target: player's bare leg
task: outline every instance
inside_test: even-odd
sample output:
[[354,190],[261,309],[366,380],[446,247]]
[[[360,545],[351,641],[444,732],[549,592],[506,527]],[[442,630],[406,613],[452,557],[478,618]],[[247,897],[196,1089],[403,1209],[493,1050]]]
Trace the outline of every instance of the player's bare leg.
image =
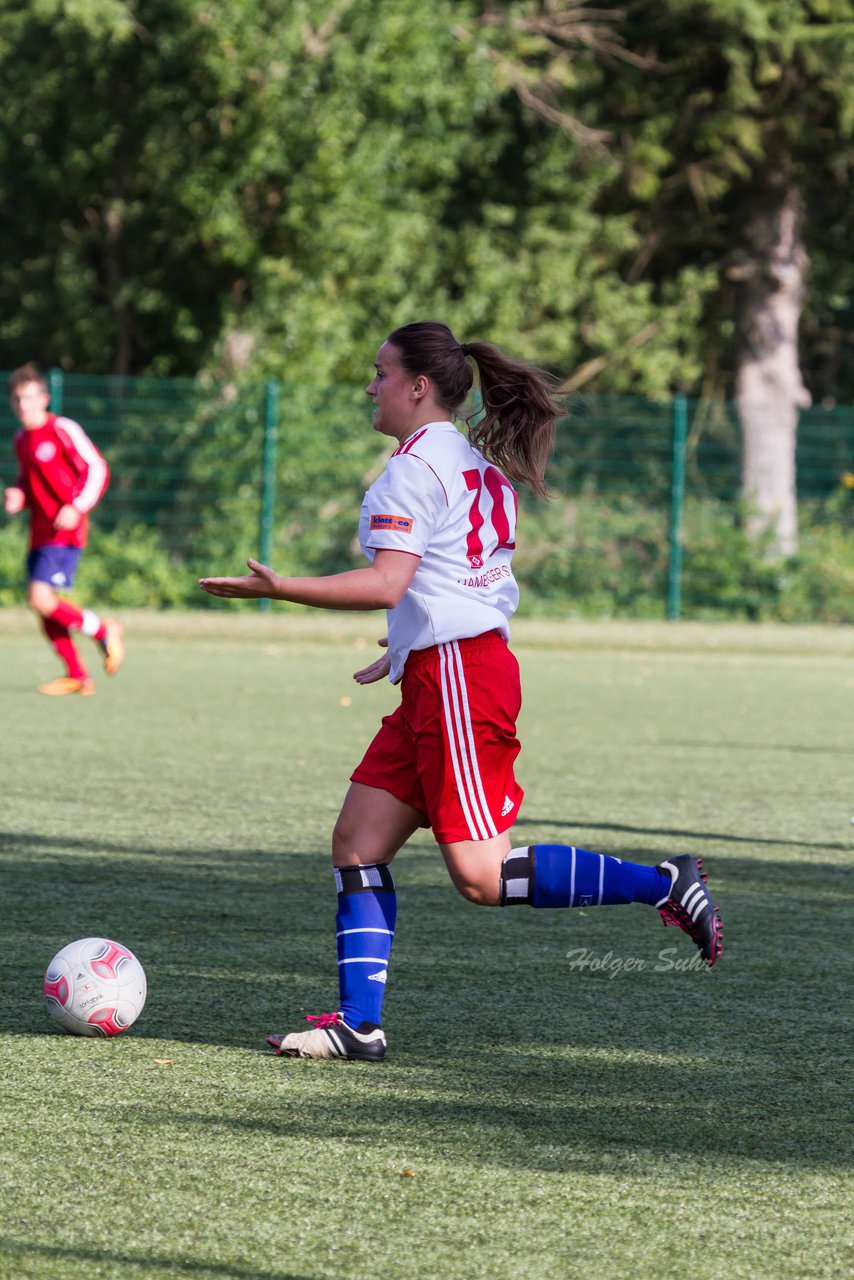
[[498,906],[500,902],[500,885],[503,862],[511,848],[510,832],[480,841],[473,840],[439,844],[440,849],[453,884],[464,897],[477,905],[488,906]]
[[369,863],[389,863],[424,821],[423,814],[381,789],[353,782],[349,787],[333,831],[332,842],[332,858],[334,867],[340,868]]
[[43,619],[51,617],[60,601],[58,594],[49,583],[39,581],[30,581],[28,589],[28,607]]

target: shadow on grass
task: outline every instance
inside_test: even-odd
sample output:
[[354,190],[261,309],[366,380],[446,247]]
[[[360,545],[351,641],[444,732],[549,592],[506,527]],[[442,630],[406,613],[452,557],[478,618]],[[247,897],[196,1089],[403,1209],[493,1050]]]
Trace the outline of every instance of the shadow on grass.
[[[680,840],[714,841],[723,845],[736,844],[777,847],[810,848],[851,853],[853,841],[823,842],[745,836],[724,832],[664,827],[639,826],[599,821],[589,821],[580,816],[568,821],[544,817],[518,818],[514,829],[554,829],[576,831],[598,831],[639,835],[665,836]],[[663,856],[660,849],[651,851],[657,861]]]
[[[705,1070],[662,1061],[654,1068],[616,1060],[610,1064],[585,1062],[583,1055],[561,1064],[534,1049],[507,1062],[493,1046],[488,1059],[475,1064],[453,1055],[438,1067],[393,1071],[388,1067],[382,1090],[375,1080],[382,1068],[335,1063],[271,1062],[269,1070],[289,1072],[287,1096],[272,1088],[268,1102],[254,1100],[251,1109],[222,1107],[217,1113],[140,1105],[127,1120],[128,1130],[167,1130],[170,1124],[198,1132],[200,1146],[209,1147],[212,1132],[247,1141],[255,1137],[269,1139],[285,1153],[289,1142],[320,1145],[326,1152],[342,1143],[370,1149],[391,1147],[406,1152],[407,1164],[432,1161],[556,1172],[577,1168],[593,1174],[643,1173],[646,1162],[651,1173],[662,1157],[692,1170],[734,1159],[804,1165],[812,1168],[849,1167],[851,1155],[838,1131],[838,1115],[802,1111],[803,1091],[781,1095],[774,1080],[762,1082],[745,1063],[729,1070],[714,1062]],[[317,1098],[317,1072],[360,1073],[361,1080],[346,1082],[347,1107],[333,1096]],[[768,1113],[768,1084],[775,1090],[775,1114]],[[311,1073],[311,1085],[304,1091],[305,1073]],[[104,1107],[102,1119],[108,1123],[111,1112]]]
[[[714,972],[664,972],[655,960],[664,947],[689,960],[694,948],[678,930],[661,930],[649,909],[560,912],[480,912],[454,894],[435,850],[411,848],[395,864],[401,905],[386,1012],[392,1052],[387,1066],[283,1061],[260,1053],[233,1067],[257,1085],[258,1073],[270,1072],[270,1098],[254,1099],[249,1116],[237,1094],[212,1113],[134,1106],[132,1124],[185,1124],[283,1138],[394,1141],[428,1159],[431,1151],[520,1168],[622,1171],[661,1154],[689,1162],[736,1157],[819,1166],[842,1164],[845,1073],[838,1057],[849,995],[847,942],[850,932],[832,913],[844,907],[847,872],[840,866],[804,859],[773,862],[718,853],[713,862],[714,889],[726,921],[724,958]],[[302,1011],[335,1007],[334,900],[326,855],[224,848],[167,852],[118,844],[91,850],[70,840],[3,835],[5,885],[0,1028],[8,1033],[54,1034],[40,1000],[40,977],[54,950],[76,937],[99,932],[126,942],[139,954],[149,976],[149,1002],[133,1037],[260,1050],[265,1032],[298,1027]],[[639,964],[573,968],[568,956],[579,951]],[[328,1082],[329,1097],[317,1097],[317,1082]]]
[[283,982],[304,985],[303,969],[325,974],[336,906],[328,853],[282,853],[225,847],[178,851],[101,841],[94,852],[90,841],[0,833],[5,905],[0,934],[3,980],[0,984],[0,1031],[16,1034],[60,1034],[47,1015],[40,996],[44,970],[57,950],[76,938],[106,935],[133,949],[146,970],[149,999],[133,1034],[232,1045],[251,1044],[281,1006]]
[[128,1269],[124,1275],[149,1275],[205,1277],[226,1277],[230,1280],[309,1280],[305,1273],[249,1269],[238,1266],[167,1257],[137,1256],[132,1254],[76,1245],[66,1248],[0,1236],[0,1250],[10,1261],[18,1256],[22,1266],[31,1265],[34,1258],[39,1257],[49,1261],[60,1262],[66,1258],[76,1273],[81,1263],[119,1265]]

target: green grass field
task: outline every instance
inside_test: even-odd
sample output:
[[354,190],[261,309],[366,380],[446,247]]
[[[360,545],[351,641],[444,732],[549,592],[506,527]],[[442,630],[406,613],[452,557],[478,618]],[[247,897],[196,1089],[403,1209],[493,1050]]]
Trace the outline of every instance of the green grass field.
[[[481,911],[456,895],[425,832],[397,858],[398,927],[386,1004],[387,1064],[283,1062],[264,1051],[264,1034],[298,1027],[304,1013],[335,1008],[334,893],[326,849],[349,770],[397,693],[388,686],[356,687],[350,674],[372,657],[377,618],[220,612],[191,617],[127,616],[128,663],[92,700],[39,698],[33,686],[58,672],[31,619],[13,611],[0,617],[2,737],[2,1152],[2,1279],[368,1280],[629,1278],[838,1277],[851,1270],[848,1025],[851,921],[848,876],[854,841],[854,634],[851,630],[520,622],[513,635],[526,686],[519,774],[527,793],[516,842],[562,841],[651,862],[684,849],[701,852],[726,923],[724,958],[712,973],[692,969],[692,943],[645,906],[569,912]],[[115,937],[135,949],[148,972],[149,1000],[137,1026],[116,1040],[87,1040],[56,1031],[41,1002],[42,971],[58,947],[87,933]]]

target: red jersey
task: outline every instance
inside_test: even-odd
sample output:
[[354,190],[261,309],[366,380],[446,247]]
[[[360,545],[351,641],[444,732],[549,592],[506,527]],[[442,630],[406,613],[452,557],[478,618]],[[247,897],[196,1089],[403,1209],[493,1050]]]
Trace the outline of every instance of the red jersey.
[[[109,480],[109,471],[106,461],[79,424],[67,418],[48,413],[44,425],[33,429],[19,429],[13,442],[20,468],[16,485],[24,492],[30,513],[30,548],[48,545],[59,545],[83,548],[86,544],[88,533],[88,513],[105,493]],[[71,504],[83,515],[79,525],[74,530],[57,530],[53,522],[62,506]]]

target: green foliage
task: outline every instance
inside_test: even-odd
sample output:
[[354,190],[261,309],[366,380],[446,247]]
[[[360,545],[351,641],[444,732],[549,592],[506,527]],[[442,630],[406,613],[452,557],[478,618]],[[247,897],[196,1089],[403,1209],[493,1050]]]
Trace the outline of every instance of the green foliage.
[[[94,608],[169,608],[197,603],[194,579],[190,579],[187,565],[170,559],[157,532],[138,524],[115,531],[93,530],[90,542],[81,559],[73,594],[75,601]],[[19,606],[26,600],[26,579],[25,564],[27,545],[24,521],[19,520],[0,529],[0,606]]]
[[0,335],[13,363],[33,356],[68,369],[159,373],[233,372],[315,382],[362,379],[385,331],[416,315],[443,315],[467,338],[490,337],[518,353],[603,390],[658,395],[726,379],[729,340],[720,274],[754,183],[777,166],[801,185],[808,201],[815,284],[805,336],[820,393],[837,394],[851,383],[841,358],[854,285],[845,219],[854,100],[847,71],[853,6],[679,1],[588,13],[518,0],[485,9],[466,0],[393,0],[315,7],[306,0],[274,0],[260,7],[243,0],[152,0],[150,4],[13,0],[0,11],[0,49],[5,91],[0,104]]
[[344,386],[326,388],[291,384],[284,387],[278,475],[278,526],[276,532],[276,561],[287,572],[325,573],[364,562],[356,537],[359,508],[366,489],[380,473],[390,450],[388,439],[377,435],[372,429],[367,400],[362,389]]
[[83,555],[74,593],[83,601],[95,607],[108,605],[117,608],[171,608],[190,603],[192,586],[185,565],[171,562],[156,531],[140,526],[94,535],[90,546]]
[[[591,618],[664,618],[666,610],[669,512],[642,499],[590,492],[576,499],[556,498],[546,505],[524,500],[520,514],[520,537],[514,565],[521,590],[520,617],[568,615]],[[768,559],[765,547],[748,540],[731,505],[710,499],[688,502],[685,519],[681,617],[688,619],[854,624],[854,533],[842,524],[828,522],[826,505],[808,504],[803,512],[800,553],[787,561]],[[255,541],[241,547],[228,537],[218,538],[216,520],[200,534],[193,554],[179,559],[168,553],[157,531],[144,525],[113,531],[96,528],[81,562],[74,597],[95,608],[223,608],[222,603],[200,592],[195,581],[201,575],[240,573],[247,555],[258,553]],[[349,465],[342,466],[340,496],[310,488],[304,493],[321,495],[303,500],[295,487],[289,518],[278,532],[273,563],[282,573],[329,573],[364,563],[354,535],[353,500],[358,500]],[[20,525],[0,528],[0,606],[23,602],[25,543]],[[329,456],[319,452],[289,473],[295,486],[311,482],[313,468],[328,468]],[[366,469],[379,463],[370,435],[361,443]],[[230,610],[255,611],[255,603],[227,602]]]
[[626,616],[660,618],[665,614],[667,562],[667,512],[628,498],[590,495],[576,500],[555,500],[547,506],[525,505],[520,518],[519,547],[513,563],[520,584],[522,616],[557,610],[590,617]]
[[713,271],[720,283],[698,296],[697,352],[707,384],[727,390],[733,367],[728,268],[742,246],[745,225],[769,191],[790,185],[799,189],[806,209],[805,240],[812,263],[805,309],[802,358],[805,380],[816,398],[854,399],[854,386],[844,354],[851,331],[850,302],[854,288],[851,254],[839,251],[849,238],[849,195],[854,147],[854,82],[849,74],[854,43],[854,4],[847,0],[824,6],[801,0],[783,4],[764,0],[671,0],[654,8],[639,1],[628,4],[620,28],[628,47],[646,60],[608,79],[602,86],[601,113],[621,122],[622,172],[601,206],[611,216],[621,210],[631,213],[633,226],[644,251],[628,270],[646,281],[659,299],[689,272]]
[[692,505],[687,514],[686,525],[682,602],[683,616],[690,618],[744,618],[755,621],[775,616],[784,579],[782,562],[768,558],[768,540],[752,541],[746,536],[737,512],[732,506],[709,502],[702,505]]
[[833,498],[829,503],[802,503],[800,514],[800,547],[797,555],[783,560],[768,555],[768,541],[751,541],[744,532],[736,511],[730,505],[709,501],[688,506],[683,585],[683,616],[703,619],[742,618],[755,621],[854,623],[854,534],[844,523],[828,522],[828,515],[839,502]]
[[20,605],[24,599],[26,588],[25,561],[27,550],[26,524],[22,518],[18,518],[0,526],[0,606]]
[[836,623],[854,624],[854,534],[852,528],[820,522],[802,527],[799,551],[786,571],[776,616],[785,621],[811,620]]

